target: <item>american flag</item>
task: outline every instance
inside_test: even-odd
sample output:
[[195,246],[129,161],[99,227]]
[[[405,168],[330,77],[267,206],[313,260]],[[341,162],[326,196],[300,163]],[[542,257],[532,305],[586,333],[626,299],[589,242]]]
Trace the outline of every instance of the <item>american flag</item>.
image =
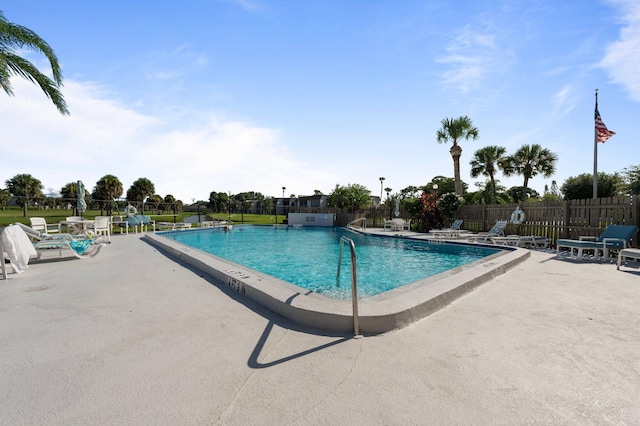
[[601,142],[603,143],[607,140],[616,133],[608,129],[602,120],[596,102],[595,115],[595,129],[597,136],[597,142]]

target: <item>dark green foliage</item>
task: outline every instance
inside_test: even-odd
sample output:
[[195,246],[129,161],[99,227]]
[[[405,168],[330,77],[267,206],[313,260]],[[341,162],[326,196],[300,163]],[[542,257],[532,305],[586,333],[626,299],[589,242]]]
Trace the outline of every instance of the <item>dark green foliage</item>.
[[92,198],[100,203],[101,208],[107,208],[107,214],[111,215],[116,199],[120,198],[123,192],[123,185],[117,177],[112,175],[105,175],[96,182],[96,185],[92,194]]
[[482,175],[490,178],[492,191],[491,195],[493,204],[497,204],[497,198],[495,176],[498,170],[498,169],[505,170],[503,169],[509,166],[505,158],[506,149],[504,147],[494,146],[487,146],[476,151],[473,158],[470,163],[471,167],[470,175],[474,178]]
[[557,155],[546,148],[543,148],[538,144],[527,145],[525,144],[512,155],[508,156],[502,163],[502,168],[505,176],[520,175],[524,177],[523,187],[528,188],[529,180],[539,174],[545,177],[550,177],[556,172]]
[[345,209],[350,212],[354,212],[371,204],[371,195],[369,190],[362,185],[356,184],[350,184],[345,187],[337,184],[327,198],[328,205],[340,209]]
[[463,198],[452,192],[440,195],[440,200],[438,206],[441,213],[447,220],[450,220],[456,218],[461,207],[463,203]]
[[[580,199],[588,199],[593,197],[593,175],[585,173],[575,177],[570,177],[562,184],[561,191],[565,200]],[[598,172],[598,198],[610,197],[618,195],[624,195],[624,183],[621,177],[618,173],[610,174],[603,172]]]
[[155,192],[155,188],[153,184],[149,179],[145,178],[138,178],[127,191],[126,197],[127,201],[132,202],[140,202],[144,201],[146,197],[152,196]]
[[[454,178],[447,177],[441,176],[436,176],[430,181],[432,182],[423,189],[427,190],[431,190],[434,184],[438,184],[438,193],[443,194],[452,192],[456,192],[455,189],[455,182]],[[462,181],[462,185],[463,193],[466,193],[468,190],[468,184]]]
[[[517,203],[522,201],[526,199],[535,199],[539,198],[539,193],[531,188],[526,188],[526,189],[522,186],[516,186],[509,188],[506,192],[513,202]],[[526,198],[524,194],[526,190]]]
[[23,214],[25,218],[27,215],[27,207],[31,198],[36,198],[41,197],[43,186],[40,180],[37,179],[29,174],[19,174],[5,182],[7,191],[12,195],[19,198],[17,200],[18,205],[23,206]]

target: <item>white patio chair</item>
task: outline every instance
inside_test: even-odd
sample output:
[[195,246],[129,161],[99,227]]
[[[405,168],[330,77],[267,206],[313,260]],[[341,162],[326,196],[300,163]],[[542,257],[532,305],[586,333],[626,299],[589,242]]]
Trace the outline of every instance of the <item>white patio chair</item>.
[[35,229],[35,230],[45,234],[58,233],[60,232],[60,224],[47,224],[46,219],[42,217],[30,217],[31,228]]
[[110,241],[111,227],[111,216],[96,216],[94,219],[94,224],[89,227],[89,231],[90,230],[98,234],[106,236],[107,240]]

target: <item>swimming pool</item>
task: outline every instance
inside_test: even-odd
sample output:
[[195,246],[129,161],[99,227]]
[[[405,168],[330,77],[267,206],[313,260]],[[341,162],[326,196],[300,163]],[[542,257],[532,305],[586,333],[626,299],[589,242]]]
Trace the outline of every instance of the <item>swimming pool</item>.
[[[298,324],[316,329],[350,332],[355,328],[353,301],[327,296],[257,270],[189,246],[175,240],[174,235],[201,235],[215,231],[209,228],[144,234],[144,239],[163,253],[189,268],[239,301],[250,300]],[[381,293],[358,300],[358,316],[361,333],[382,333],[406,326],[446,306],[456,299],[498,276],[530,257],[530,251],[512,247],[501,247],[499,252],[480,259]],[[429,239],[428,235],[411,233],[396,234],[378,229],[366,229],[361,234],[379,234],[384,237],[370,237],[372,242],[380,240],[389,245],[411,246],[411,241]],[[350,288],[348,249],[345,249],[340,286],[342,292]],[[275,262],[279,264],[297,255],[300,248],[285,252],[283,247],[275,246],[270,250],[278,254]],[[329,281],[330,286],[335,286],[338,242],[332,250],[335,254],[327,264],[331,269]],[[445,244],[432,243],[428,246],[452,246],[481,247],[481,244],[469,244],[453,242]],[[296,236],[297,228],[287,227],[271,231]],[[360,288],[361,274],[366,268],[358,255],[358,282]],[[386,265],[392,260],[373,256],[373,263]],[[307,276],[309,271],[303,267],[297,269],[298,275]],[[234,238],[242,234],[233,232],[243,227],[236,227],[226,238]],[[302,239],[305,244],[312,244],[318,237]],[[355,244],[366,247],[367,237]],[[349,234],[350,238],[358,239],[357,234]]]
[[497,253],[500,249],[466,245],[435,244],[424,241],[390,238],[354,233],[343,228],[247,226],[236,226],[228,233],[218,228],[192,232],[176,232],[165,234],[168,238],[267,274],[320,294],[339,299],[351,299],[351,272],[347,250],[343,255],[343,266],[339,281],[336,279],[340,239],[344,235],[354,241],[357,255],[358,298],[365,298],[379,294],[478,260]]

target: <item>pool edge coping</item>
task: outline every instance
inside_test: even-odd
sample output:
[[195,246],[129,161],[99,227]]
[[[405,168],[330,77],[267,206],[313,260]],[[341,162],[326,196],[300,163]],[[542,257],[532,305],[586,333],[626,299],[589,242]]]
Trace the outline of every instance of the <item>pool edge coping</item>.
[[[276,278],[166,238],[159,234],[149,234],[144,235],[145,240],[160,251],[185,263],[208,275],[221,287],[230,288],[240,296],[249,298],[270,310],[297,323],[317,329],[346,332],[353,331],[352,304],[350,300],[340,300],[321,295]],[[445,307],[458,298],[502,274],[530,257],[530,251],[522,248],[500,247],[488,245],[493,248],[500,248],[502,252],[489,256],[488,260],[472,262],[469,266],[454,268],[456,273],[446,272],[432,276],[408,285],[407,291],[398,291],[392,296],[366,298],[358,300],[359,322],[360,332],[364,334],[379,334],[407,326]],[[394,235],[388,237],[424,240],[418,236]],[[423,285],[427,280],[429,285]]]

